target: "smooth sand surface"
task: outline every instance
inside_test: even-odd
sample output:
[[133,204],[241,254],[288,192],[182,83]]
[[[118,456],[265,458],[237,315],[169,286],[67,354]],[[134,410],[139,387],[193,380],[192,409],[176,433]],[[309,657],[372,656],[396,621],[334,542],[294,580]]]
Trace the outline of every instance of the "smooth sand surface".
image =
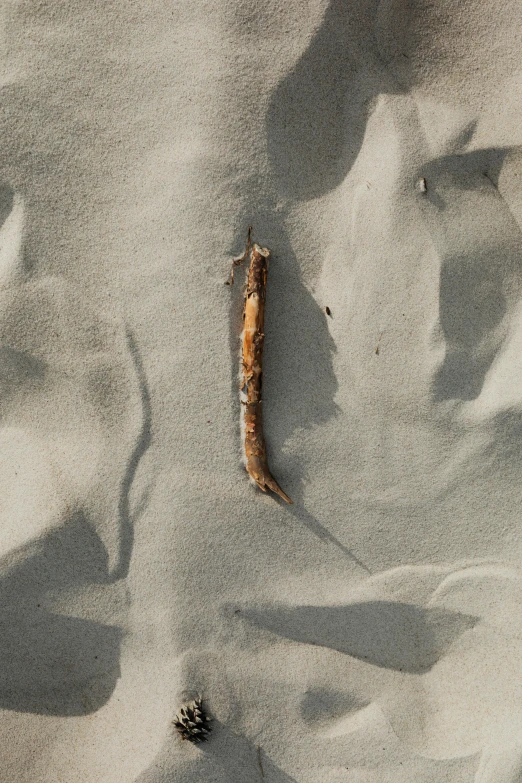
[[[0,115],[0,552],[3,601],[0,611],[0,781],[10,783],[513,783],[522,780],[522,12],[519,0],[265,0],[3,0],[1,16]],[[295,503],[290,507],[250,485],[241,463],[240,410],[237,385],[243,270],[233,288],[223,285],[252,223],[255,240],[272,251],[267,294],[264,370],[265,435],[273,474]],[[211,740],[202,747],[181,741],[171,724],[182,703],[200,694],[214,721]]]

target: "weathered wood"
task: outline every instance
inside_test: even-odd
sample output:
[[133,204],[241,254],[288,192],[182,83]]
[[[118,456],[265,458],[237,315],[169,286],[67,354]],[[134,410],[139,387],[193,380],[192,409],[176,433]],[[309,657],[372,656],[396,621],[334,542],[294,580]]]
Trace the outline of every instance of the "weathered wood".
[[267,460],[263,428],[262,399],[262,367],[264,340],[264,317],[268,268],[270,251],[255,244],[250,247],[250,231],[248,249],[250,253],[250,261],[244,307],[244,327],[242,345],[241,384],[241,400],[244,429],[244,447],[247,472],[260,489],[265,492],[270,489],[288,503],[292,503],[291,499],[284,493],[270,473]]

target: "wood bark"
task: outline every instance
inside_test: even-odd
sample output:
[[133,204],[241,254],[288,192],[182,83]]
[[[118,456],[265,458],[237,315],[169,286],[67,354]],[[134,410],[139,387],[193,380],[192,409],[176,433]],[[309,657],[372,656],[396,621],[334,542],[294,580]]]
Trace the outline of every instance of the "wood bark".
[[244,445],[247,473],[264,493],[268,488],[288,503],[293,503],[279,486],[269,471],[263,429],[262,394],[262,369],[264,338],[264,319],[268,265],[271,251],[256,244],[247,247],[250,251],[250,261],[244,307],[244,328],[242,346],[241,385],[241,402],[243,411],[244,431]]

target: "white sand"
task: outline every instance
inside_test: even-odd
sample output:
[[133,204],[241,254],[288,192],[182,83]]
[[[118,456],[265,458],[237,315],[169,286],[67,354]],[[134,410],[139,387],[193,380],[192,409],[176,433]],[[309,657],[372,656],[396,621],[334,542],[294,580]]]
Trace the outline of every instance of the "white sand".
[[[522,7],[519,0],[382,0],[111,0],[3,0],[1,13],[0,274],[0,550],[4,601],[0,616],[0,783],[433,783],[513,783],[522,780],[522,110]],[[295,502],[291,508],[251,486],[241,464],[237,364],[242,272],[234,289],[225,286],[231,256],[241,252],[250,222],[257,242],[272,249],[266,317],[265,430],[273,474]],[[200,693],[214,720],[213,737],[202,748],[180,740],[171,725],[181,703]]]

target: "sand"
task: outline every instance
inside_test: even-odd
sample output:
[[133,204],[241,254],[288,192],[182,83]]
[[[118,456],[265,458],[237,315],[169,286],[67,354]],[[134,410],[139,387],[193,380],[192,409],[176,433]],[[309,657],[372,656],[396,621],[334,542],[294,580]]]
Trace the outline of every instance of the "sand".
[[[522,361],[522,9],[518,1],[386,0],[117,0],[89,4],[75,0],[5,0],[1,7],[0,186],[0,548],[3,601],[0,613],[0,738],[2,783],[514,783],[522,779]],[[267,293],[264,374],[265,434],[272,473],[294,502],[292,507],[250,485],[242,464],[238,364],[244,272],[227,288],[231,257],[242,252],[250,223],[255,240],[272,251]],[[171,725],[182,704],[200,694],[213,721],[212,737],[203,747],[182,741]]]

